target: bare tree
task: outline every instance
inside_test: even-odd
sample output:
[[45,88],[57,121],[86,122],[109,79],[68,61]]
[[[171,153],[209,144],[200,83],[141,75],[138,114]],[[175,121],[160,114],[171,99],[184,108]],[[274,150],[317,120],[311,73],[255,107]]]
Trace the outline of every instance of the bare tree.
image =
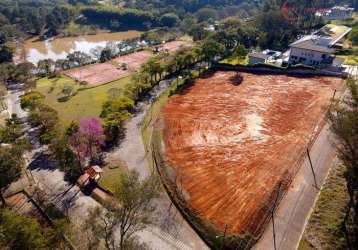
[[101,210],[97,208],[91,212],[89,220],[97,218],[96,222],[91,222],[92,226],[88,227],[93,234],[96,234],[99,240],[103,240],[105,248],[111,250],[148,249],[146,244],[139,242],[135,234],[154,223],[153,216],[155,209],[153,200],[159,195],[157,178],[153,177],[141,181],[137,172],[133,171],[123,172],[120,177],[120,180],[114,190],[114,197],[115,199],[106,205],[106,209]]

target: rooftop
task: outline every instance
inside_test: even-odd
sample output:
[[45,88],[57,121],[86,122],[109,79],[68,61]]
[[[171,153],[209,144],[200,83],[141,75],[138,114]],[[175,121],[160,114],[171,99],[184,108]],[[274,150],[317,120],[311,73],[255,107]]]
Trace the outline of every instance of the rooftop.
[[334,49],[330,48],[329,46],[332,40],[328,37],[323,37],[315,35],[308,35],[291,44],[290,47],[297,48],[305,49],[325,53],[334,53]]
[[331,38],[333,40],[330,42],[330,46],[332,46],[338,42],[351,31],[351,28],[343,25],[341,25],[327,24],[313,34],[315,35],[322,36],[326,36]]
[[251,52],[253,53],[249,53],[249,57],[253,57],[263,59],[267,60],[265,59],[267,59],[271,56],[270,55],[262,53],[263,52]]

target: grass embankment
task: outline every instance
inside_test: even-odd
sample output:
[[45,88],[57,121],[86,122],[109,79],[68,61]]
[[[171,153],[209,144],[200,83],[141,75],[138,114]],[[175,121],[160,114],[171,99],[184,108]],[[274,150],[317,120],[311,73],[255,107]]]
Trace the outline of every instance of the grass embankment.
[[99,185],[106,190],[114,193],[114,189],[118,184],[120,180],[120,176],[123,171],[127,169],[127,166],[122,161],[118,160],[110,160],[106,166],[102,169],[104,170],[99,181]]
[[347,203],[348,196],[345,184],[345,180],[343,175],[345,170],[343,166],[337,164],[332,169],[324,185],[304,233],[303,237],[300,243],[299,250],[311,250],[322,249],[326,250],[337,249],[347,249],[345,238],[341,226],[345,213],[345,207]]
[[[63,128],[69,125],[73,121],[77,121],[83,117],[90,117],[99,116],[102,109],[102,104],[108,99],[107,91],[113,88],[122,89],[130,82],[130,77],[126,77],[106,84],[91,88],[86,88],[86,86],[81,86],[69,77],[63,76],[51,79],[45,78],[39,79],[35,90],[40,92],[46,96],[45,103],[56,110],[58,113],[61,127]],[[61,102],[57,99],[60,97],[65,86],[72,86],[77,93],[68,100],[64,102]]]
[[231,57],[225,59],[220,62],[221,63],[225,63],[233,65],[247,65],[249,60],[248,54],[245,58]]

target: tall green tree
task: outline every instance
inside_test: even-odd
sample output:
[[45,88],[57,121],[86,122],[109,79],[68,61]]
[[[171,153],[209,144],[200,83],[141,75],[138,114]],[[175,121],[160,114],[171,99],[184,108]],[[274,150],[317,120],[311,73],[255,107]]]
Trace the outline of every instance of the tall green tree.
[[22,170],[25,163],[23,156],[23,150],[24,150],[22,146],[14,145],[4,146],[0,147],[0,198],[3,206],[5,206],[6,202],[3,194],[4,190],[8,185],[17,180],[21,177]]

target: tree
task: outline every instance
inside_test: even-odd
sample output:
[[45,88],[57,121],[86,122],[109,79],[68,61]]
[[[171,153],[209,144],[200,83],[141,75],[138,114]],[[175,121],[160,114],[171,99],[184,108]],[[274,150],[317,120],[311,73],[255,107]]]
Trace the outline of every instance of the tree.
[[160,19],[160,23],[164,26],[170,27],[174,27],[180,20],[178,16],[176,14],[172,13],[166,13],[168,14],[164,14]]
[[349,35],[349,39],[352,41],[352,45],[355,46],[357,46],[358,44],[358,27],[354,27],[350,33]]
[[246,49],[243,45],[239,44],[240,45],[237,45],[234,51],[235,58],[236,56],[239,60],[244,58],[248,55],[248,51]]
[[207,21],[211,19],[216,19],[217,17],[217,11],[215,9],[211,8],[205,8],[207,7],[200,9],[196,14],[198,21],[199,22]]
[[12,50],[9,47],[5,45],[1,45],[0,48],[0,63],[8,62],[12,62],[13,54]]
[[51,59],[43,59],[45,60],[41,60],[38,62],[38,66],[37,66],[39,73],[47,76],[51,74],[53,71],[54,65],[55,67],[55,62]]
[[69,139],[69,143],[72,149],[75,153],[77,157],[77,161],[83,170],[83,163],[87,160],[85,159],[93,160],[97,157],[101,147],[104,143],[104,131],[100,119],[96,117],[97,118],[81,118],[78,131],[73,134]]
[[37,250],[52,249],[63,249],[63,242],[61,229],[64,227],[58,223],[54,223],[60,227],[55,229],[48,227],[46,228],[42,227],[36,219],[22,215],[20,215],[10,210],[2,209],[0,212],[0,229],[1,233],[0,242],[0,248],[3,249],[26,250],[27,249]]
[[78,162],[78,159],[69,144],[68,138],[69,137],[65,136],[61,138],[55,138],[52,142],[50,146],[50,150],[59,167],[61,171],[65,172],[65,179],[72,183],[75,183],[82,173],[82,170],[80,162]]
[[209,63],[213,62],[217,56],[221,56],[225,51],[225,49],[223,45],[219,43],[212,39],[207,39],[202,46],[202,53],[203,55],[205,60]]
[[[135,238],[135,233],[143,230],[154,222],[153,216],[155,211],[154,199],[159,196],[157,179],[153,176],[140,182],[138,173],[133,171],[121,172],[120,180],[115,188],[114,195],[115,200],[106,206],[106,211],[102,211],[97,208],[93,213],[96,214],[95,218],[100,218],[93,225],[95,225],[93,232],[97,234],[99,238],[104,241],[106,249],[110,250],[119,249],[137,249],[141,246],[144,246]],[[118,235],[114,234],[118,229]]]
[[6,203],[6,202],[3,196],[3,189],[13,182],[19,179],[21,175],[22,169],[24,165],[23,152],[23,147],[16,145],[6,146],[0,147],[0,197],[3,207]]
[[101,51],[100,58],[100,62],[103,63],[111,59],[112,55],[111,50],[110,48],[105,48]]
[[52,108],[48,106],[43,104],[40,104],[29,110],[29,120],[31,124],[34,128],[38,126],[40,130],[40,141],[42,144],[46,144],[50,143],[53,138],[55,138],[57,132],[57,128],[58,120],[59,120],[57,111]]
[[[347,240],[348,245],[352,248],[351,240],[348,232],[351,230],[353,231],[351,235],[354,236],[355,245],[358,243],[357,234],[358,236],[358,86],[356,81],[352,79],[347,81],[350,92],[350,95],[342,102],[337,101],[330,107],[329,118],[331,124],[331,128],[334,134],[337,136],[338,142],[337,146],[339,159],[340,159],[346,168],[345,176],[348,193],[350,198],[344,223],[344,227],[346,232]],[[353,217],[354,226],[347,226],[348,219]],[[351,216],[352,212],[353,216]]]

